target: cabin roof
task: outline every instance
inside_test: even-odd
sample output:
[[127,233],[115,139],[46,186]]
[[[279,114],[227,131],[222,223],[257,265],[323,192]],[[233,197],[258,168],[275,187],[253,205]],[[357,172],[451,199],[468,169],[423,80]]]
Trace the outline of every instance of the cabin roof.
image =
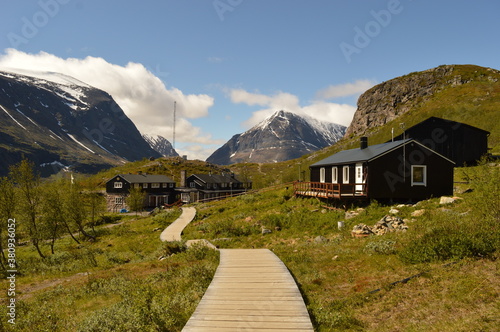
[[453,161],[420,143],[414,139],[410,138],[408,139],[400,140],[369,146],[363,149],[359,148],[341,151],[309,166],[312,167],[327,165],[334,165],[368,161],[375,159],[391,151],[409,143],[413,142],[445,159],[451,163],[455,164]]
[[111,179],[110,181],[116,179],[117,176],[132,184],[135,183],[176,183],[172,179],[164,175],[141,174],[140,174],[119,174]]
[[240,182],[235,176],[223,174],[192,174],[191,176],[197,177],[198,179],[207,184],[210,183],[229,183],[231,182],[238,183]]
[[490,134],[490,132],[474,126],[464,123],[432,116],[406,129],[405,131],[410,131],[415,128],[420,128],[418,127],[426,126],[430,123],[435,123],[452,124],[457,125],[457,128],[461,126],[466,127],[468,128],[482,133],[488,135]]

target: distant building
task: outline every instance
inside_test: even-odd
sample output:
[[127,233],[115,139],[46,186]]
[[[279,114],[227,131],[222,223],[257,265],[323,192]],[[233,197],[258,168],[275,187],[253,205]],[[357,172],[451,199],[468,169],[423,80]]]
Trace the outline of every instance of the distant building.
[[342,151],[320,161],[310,166],[310,182],[296,182],[294,186],[296,195],[317,197],[329,199],[348,200],[374,199],[379,200],[414,201],[453,193],[453,174],[454,162],[448,158],[413,139],[408,139],[369,146],[367,138],[363,136],[360,148]]
[[252,183],[242,181],[232,173],[214,174],[193,174],[186,178],[185,175],[185,171],[181,176],[181,187],[177,189],[181,196],[181,200],[185,203],[195,202],[205,200],[216,200],[242,193],[252,188]]
[[126,203],[126,199],[128,196],[131,188],[138,188],[143,190],[146,194],[146,198],[144,204],[145,207],[156,207],[174,203],[176,198],[175,185],[175,181],[164,175],[136,174],[120,174],[115,176],[106,183],[106,194],[108,211],[117,212],[123,209],[129,209]]
[[473,126],[466,124],[436,117],[431,117],[405,130],[404,134],[395,137],[394,140],[399,140],[408,138],[412,138],[451,160],[455,162],[456,166],[473,165],[485,155],[488,153],[488,140],[489,132]]

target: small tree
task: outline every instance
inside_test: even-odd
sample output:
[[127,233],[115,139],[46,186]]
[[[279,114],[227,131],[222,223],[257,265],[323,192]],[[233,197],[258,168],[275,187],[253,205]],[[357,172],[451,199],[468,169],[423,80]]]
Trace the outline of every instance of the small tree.
[[42,199],[40,185],[40,176],[34,170],[34,164],[24,158],[19,164],[15,165],[10,168],[10,176],[12,180],[16,185],[19,193],[19,214],[24,225],[27,229],[31,242],[41,258],[46,258],[45,257],[40,248],[40,243],[43,239],[43,224],[41,223],[40,212]]
[[59,181],[47,183],[43,186],[43,195],[42,210],[43,216],[42,218],[43,222],[46,226],[50,240],[51,252],[54,255],[54,247],[56,239],[60,234],[63,227],[67,227],[65,220],[63,204],[63,199],[64,181],[60,180]]
[[106,200],[102,195],[97,192],[90,192],[85,195],[87,205],[89,211],[90,225],[94,234],[96,234],[94,229],[96,222],[97,217],[102,215],[106,210]]
[[85,203],[84,198],[84,194],[82,193],[82,189],[80,185],[76,183],[72,183],[68,185],[67,184],[67,188],[64,199],[64,208],[66,217],[72,225],[76,227],[81,234],[87,239],[95,240],[95,236],[92,235],[86,232],[85,227],[87,223],[87,218],[89,214],[88,207]]
[[3,248],[2,243],[3,245],[4,241],[2,231],[8,227],[6,227],[9,219],[13,218],[15,213],[16,201],[14,186],[13,182],[8,178],[4,177],[0,179],[0,231],[0,266],[4,267],[7,262]]
[[131,188],[129,191],[129,195],[126,199],[126,202],[129,207],[131,211],[135,211],[137,215],[137,211],[142,211],[144,207],[144,202],[146,198],[146,193],[141,190],[140,188]]

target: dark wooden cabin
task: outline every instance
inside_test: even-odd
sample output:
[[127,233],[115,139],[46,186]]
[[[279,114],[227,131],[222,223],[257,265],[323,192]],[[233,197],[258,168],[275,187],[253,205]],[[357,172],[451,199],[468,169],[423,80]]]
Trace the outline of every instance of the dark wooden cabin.
[[431,117],[405,130],[404,134],[395,137],[394,140],[399,140],[408,138],[412,138],[440,154],[455,162],[457,166],[469,165],[473,165],[485,155],[488,153],[488,140],[489,132],[466,124],[436,117]]
[[175,181],[164,175],[138,174],[120,174],[115,176],[106,183],[106,192],[108,211],[119,211],[122,209],[128,209],[126,202],[126,198],[129,194],[130,188],[138,188],[146,193],[146,199],[144,203],[144,207],[155,207],[162,206],[165,204],[172,204],[175,200],[176,196],[175,187]]
[[182,201],[186,203],[203,200],[215,200],[243,193],[252,187],[252,183],[242,181],[232,173],[226,173],[222,174],[191,174],[186,180],[185,186],[177,189],[181,194]]
[[366,199],[405,201],[415,201],[443,195],[451,195],[453,191],[453,174],[454,162],[413,139],[408,139],[368,146],[367,138],[363,136],[360,148],[342,151],[318,162],[310,166],[310,182],[295,182],[295,195],[309,196],[345,200]]

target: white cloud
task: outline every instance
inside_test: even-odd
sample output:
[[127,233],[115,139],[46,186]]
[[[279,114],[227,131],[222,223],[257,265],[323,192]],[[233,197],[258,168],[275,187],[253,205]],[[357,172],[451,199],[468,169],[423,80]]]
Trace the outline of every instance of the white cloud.
[[275,112],[280,110],[284,110],[298,114],[308,115],[319,120],[336,123],[348,126],[352,120],[356,107],[346,104],[333,103],[322,101],[314,101],[310,104],[306,106],[301,106],[299,98],[291,93],[279,92],[273,95],[269,96],[257,93],[251,93],[241,89],[235,89],[230,91],[230,97],[232,102],[246,104],[252,106],[257,105],[265,108],[253,112],[252,117],[243,123],[247,129],[257,124]]
[[167,88],[163,82],[141,64],[131,62],[124,66],[112,64],[101,58],[93,57],[87,57],[83,59],[72,58],[64,59],[48,53],[29,54],[13,49],[7,49],[4,54],[0,56],[0,67],[9,68],[16,68],[34,71],[49,71],[63,73],[109,93],[121,107],[142,133],[162,135],[171,141],[173,130],[173,105],[175,100],[177,104],[176,111],[177,118],[176,125],[176,141],[188,143],[219,144],[213,140],[210,134],[202,133],[200,128],[194,126],[187,120],[208,116],[208,110],[214,103],[214,99],[210,96],[203,94],[185,94],[180,90],[174,87]]
[[359,95],[375,85],[377,82],[372,80],[364,79],[362,80],[357,80],[353,83],[348,83],[336,85],[332,85],[322,90],[317,93],[317,98],[325,100],[351,96]]
[[216,56],[207,58],[207,61],[210,63],[221,63],[225,60],[224,59],[220,57],[214,57]]

